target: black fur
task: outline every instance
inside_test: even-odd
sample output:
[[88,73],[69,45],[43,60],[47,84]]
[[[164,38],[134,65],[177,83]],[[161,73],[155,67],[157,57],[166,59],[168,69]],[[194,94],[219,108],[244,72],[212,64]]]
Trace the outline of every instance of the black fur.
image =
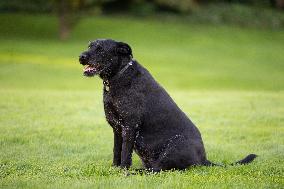
[[[143,162],[144,168],[156,171],[174,169],[184,169],[194,165],[203,165],[208,166],[217,165],[207,160],[205,151],[201,135],[198,129],[167,93],[154,79],[148,71],[136,61],[132,59],[132,50],[128,44],[108,39],[109,40],[97,40],[90,43],[89,50],[81,54],[80,59],[80,63],[84,65],[89,65],[90,69],[85,70],[85,76],[93,76],[97,74],[102,78],[104,85],[103,96],[104,108],[107,121],[113,129],[114,136],[113,165],[128,169],[131,165],[132,153],[134,149]],[[256,156],[250,155],[244,159],[236,163],[243,164],[251,162]]]
[[238,164],[244,164],[242,165],[250,163],[258,156],[254,154],[249,154],[248,156],[243,159],[238,161],[231,165]]

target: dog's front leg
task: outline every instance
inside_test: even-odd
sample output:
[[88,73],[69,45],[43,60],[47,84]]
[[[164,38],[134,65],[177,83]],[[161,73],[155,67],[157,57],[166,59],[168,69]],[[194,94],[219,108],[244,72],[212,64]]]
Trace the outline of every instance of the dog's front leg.
[[[143,117],[142,113],[144,108],[143,104],[140,99],[142,98],[136,94],[129,93],[127,93],[123,95],[128,97],[126,98],[122,98],[121,101],[118,101],[120,106],[118,106],[118,110],[119,114],[121,117],[122,125],[121,123],[122,140],[123,140],[122,144],[121,159],[121,163],[120,167],[123,168],[128,168],[131,166],[132,162],[132,154],[136,137],[136,135],[139,130],[141,125],[142,125],[141,118]],[[131,95],[131,98],[127,98],[130,97]]]
[[128,168],[131,166],[132,162],[132,154],[134,145],[135,135],[135,128],[132,128],[128,126],[123,126],[122,129],[122,137],[123,141],[122,144],[121,161],[121,168]]
[[113,132],[114,130],[114,140],[113,155],[113,166],[120,166],[121,164],[121,159],[122,143],[122,139],[121,132],[117,132],[114,128]]
[[117,116],[114,112],[113,110],[113,106],[110,106],[112,105],[108,103],[104,103],[105,112],[106,118],[108,122],[111,126],[113,129],[114,137],[113,156],[113,166],[120,166],[121,162],[121,156],[122,144],[122,140],[121,125],[119,120]]

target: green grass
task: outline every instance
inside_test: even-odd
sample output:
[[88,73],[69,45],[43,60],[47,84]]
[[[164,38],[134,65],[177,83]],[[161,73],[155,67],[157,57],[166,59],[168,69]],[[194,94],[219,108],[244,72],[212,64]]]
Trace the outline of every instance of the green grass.
[[[75,29],[70,40],[63,43],[56,39],[56,25],[55,18],[51,16],[37,16],[2,14],[0,18],[0,167],[0,188],[284,188],[284,182],[284,52],[284,31],[277,31],[233,28],[224,26],[211,26],[188,24],[181,21],[170,21],[154,19],[144,19],[121,17],[97,17],[83,19]],[[88,40],[107,37],[129,42],[133,49],[135,58],[144,65],[167,90],[178,104],[191,118],[201,131],[209,160],[226,164],[242,158],[249,153],[255,153],[259,155],[255,162],[246,166],[210,167],[195,167],[182,172],[176,171],[151,175],[134,175],[126,177],[120,170],[111,167],[112,153],[112,131],[104,119],[102,100],[101,81],[97,78],[82,78],[82,67],[77,63],[78,55],[86,48]],[[134,155],[133,168],[142,167],[138,157]]]

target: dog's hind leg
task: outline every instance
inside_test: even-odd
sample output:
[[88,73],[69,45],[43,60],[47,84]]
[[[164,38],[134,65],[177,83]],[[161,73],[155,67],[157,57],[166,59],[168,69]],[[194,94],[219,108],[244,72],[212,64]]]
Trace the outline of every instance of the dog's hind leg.
[[154,168],[150,168],[146,169],[144,168],[142,168],[140,169],[136,169],[134,170],[136,174],[140,174],[141,175],[147,173],[145,174],[158,173],[163,169]]
[[224,167],[224,165],[219,164],[211,162],[212,161],[206,160],[205,161],[202,165],[207,166],[219,166]]
[[175,169],[182,170],[194,165],[202,165],[206,158],[205,159],[205,154],[204,149],[202,144],[192,140],[188,139],[187,139],[181,135],[177,135],[174,139],[170,140],[171,141],[167,144],[165,149],[160,154],[159,158],[154,162],[152,167],[157,170],[161,169],[162,170],[166,170]]

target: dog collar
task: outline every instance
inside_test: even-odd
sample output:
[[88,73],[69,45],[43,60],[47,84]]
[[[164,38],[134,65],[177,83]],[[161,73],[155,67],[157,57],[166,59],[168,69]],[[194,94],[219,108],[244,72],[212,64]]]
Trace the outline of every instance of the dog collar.
[[[112,78],[110,79],[112,80],[116,78],[125,72],[129,67],[133,65],[133,60],[132,60],[117,73],[119,74],[117,74]],[[109,80],[104,80],[103,83],[105,87],[105,90],[108,92],[110,88]]]
[[[121,70],[120,71],[118,74],[119,75],[123,74],[129,67],[130,66],[134,65],[133,64],[133,60],[132,60]],[[114,77],[116,77],[115,75]]]

